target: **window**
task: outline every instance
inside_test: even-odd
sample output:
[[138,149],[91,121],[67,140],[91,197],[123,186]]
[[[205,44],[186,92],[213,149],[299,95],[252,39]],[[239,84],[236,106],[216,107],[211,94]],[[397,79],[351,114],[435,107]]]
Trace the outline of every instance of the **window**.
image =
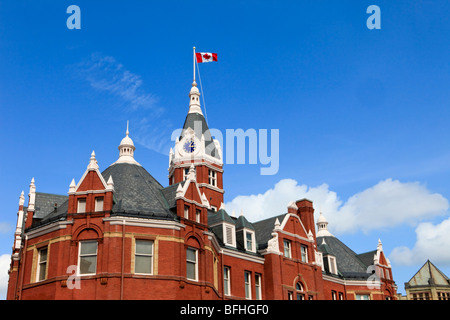
[[80,199],[78,199],[77,213],[85,213],[86,211],[86,199],[84,198]]
[[296,285],[296,292],[297,290],[296,294],[297,300],[305,300],[305,296],[303,291],[303,287],[299,281]]
[[193,280],[197,280],[198,278],[198,268],[197,261],[198,251],[194,249],[190,248],[187,248],[186,255],[186,275],[187,279]]
[[332,289],[331,293],[332,297],[332,300],[337,300],[337,298],[336,291],[333,291]]
[[246,270],[244,275],[245,279],[245,298],[247,299],[251,299],[251,273],[247,271]]
[[370,296],[366,294],[362,294],[364,295],[357,294],[356,296],[356,300],[370,300]]
[[81,241],[80,244],[79,249],[78,272],[81,275],[90,275],[96,273],[97,253],[97,241]]
[[153,274],[153,241],[149,240],[136,240],[135,245],[135,273],[142,274]]
[[261,300],[262,298],[261,292],[262,294],[261,285],[261,275],[259,274],[255,274],[255,299],[257,300]]
[[201,210],[198,210],[197,208],[196,213],[196,222],[200,223],[201,215]]
[[224,294],[226,295],[230,295],[230,267],[225,266],[224,269]]
[[252,232],[245,231],[245,238],[246,236],[245,242],[246,250],[255,252],[254,241],[254,233]]
[[217,186],[217,179],[216,172],[213,170],[208,169],[210,170],[208,170],[209,184],[215,187]]
[[226,224],[223,224],[224,237],[224,241],[226,245],[235,246],[235,237],[234,226]]
[[95,200],[95,210],[96,212],[103,211],[104,202],[104,198],[102,197],[96,197]]
[[284,240],[284,256],[290,258],[291,258],[291,242],[288,240]]
[[288,292],[288,300],[293,300],[293,292],[289,291]]
[[47,247],[39,250],[38,255],[38,264],[37,277],[37,281],[41,281],[46,279],[47,263],[47,257],[48,251]]
[[344,297],[342,292],[340,292],[338,293],[339,297],[339,300],[344,300]]
[[307,247],[302,245],[301,248],[301,261],[304,262],[308,262],[307,255]]
[[335,257],[329,256],[328,257],[329,265],[329,269],[330,273],[335,274],[337,274],[336,260]]
[[184,206],[184,218],[187,219],[189,218],[189,206]]

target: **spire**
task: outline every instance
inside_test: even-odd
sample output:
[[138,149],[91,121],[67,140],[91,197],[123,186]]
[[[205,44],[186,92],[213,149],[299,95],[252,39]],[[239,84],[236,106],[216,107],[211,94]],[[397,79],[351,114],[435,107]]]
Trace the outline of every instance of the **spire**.
[[33,177],[30,184],[29,194],[28,211],[34,211],[35,209],[35,205],[36,189],[34,177]]
[[74,194],[76,191],[76,184],[74,179],[73,178],[69,186],[69,192],[67,193],[71,194]]
[[189,94],[189,100],[190,98],[189,107],[189,112],[187,113],[197,113],[203,115],[200,105],[200,93],[198,87],[197,89],[197,84],[194,79],[192,86],[192,87]]
[[127,121],[127,123],[126,136],[122,139],[120,144],[118,148],[119,150],[119,159],[113,164],[120,163],[126,163],[135,164],[140,166],[140,164],[139,163],[135,161],[134,156],[135,147],[133,141],[129,136],[129,121]]
[[316,237],[330,236],[334,236],[328,231],[328,222],[321,212],[320,211],[320,215],[318,219],[316,224],[318,228],[318,231]]
[[100,169],[99,168],[98,163],[95,156],[95,151],[92,151],[89,164],[87,168],[90,170]]

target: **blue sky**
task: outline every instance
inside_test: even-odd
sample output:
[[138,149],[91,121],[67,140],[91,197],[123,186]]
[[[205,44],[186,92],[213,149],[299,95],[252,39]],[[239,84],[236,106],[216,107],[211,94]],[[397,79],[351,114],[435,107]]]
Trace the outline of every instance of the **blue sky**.
[[[0,1],[0,134],[3,152],[0,158],[0,256],[10,254],[20,191],[27,193],[31,177],[35,178],[38,192],[66,194],[72,178],[80,179],[88,163],[91,152],[95,150],[101,170],[105,169],[119,157],[117,147],[124,135],[127,119],[137,148],[135,157],[158,181],[167,186],[168,151],[171,131],[182,126],[188,109],[187,99],[192,80],[192,50],[218,53],[219,62],[199,65],[209,126],[224,131],[228,129],[279,129],[279,171],[274,175],[260,175],[261,164],[225,164],[224,182],[226,207],[247,213],[249,218],[283,213],[288,202],[308,195],[330,220],[330,230],[358,253],[375,249],[379,237],[392,264],[399,292],[404,292],[404,284],[429,259],[450,276],[450,255],[441,249],[449,245],[450,219],[448,204],[450,197],[449,69],[450,29],[445,13],[450,11],[449,1],[213,1],[77,1]],[[81,30],[68,30],[66,8],[73,3],[81,8]],[[368,5],[377,4],[381,10],[381,30],[369,30],[366,25]]]

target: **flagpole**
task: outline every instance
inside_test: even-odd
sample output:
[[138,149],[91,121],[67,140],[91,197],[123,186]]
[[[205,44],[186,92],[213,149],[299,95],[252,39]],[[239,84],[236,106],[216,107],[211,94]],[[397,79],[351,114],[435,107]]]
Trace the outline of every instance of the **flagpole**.
[[193,80],[195,83],[195,60],[196,56],[195,51],[195,47],[193,47]]

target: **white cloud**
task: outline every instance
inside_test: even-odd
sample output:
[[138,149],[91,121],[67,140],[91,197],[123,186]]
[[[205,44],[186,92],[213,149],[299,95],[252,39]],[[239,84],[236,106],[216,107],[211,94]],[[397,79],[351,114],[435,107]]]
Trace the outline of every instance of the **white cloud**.
[[142,86],[143,82],[140,76],[129,71],[120,63],[116,61],[114,57],[102,55],[94,52],[88,60],[78,64],[78,71],[90,84],[95,89],[108,92],[122,99],[131,109],[135,110],[139,108],[154,108],[157,100],[154,95],[146,92]]
[[114,57],[103,55],[99,53],[93,53],[88,59],[76,65],[75,73],[90,84],[92,88],[106,93],[118,99],[114,100],[116,104],[121,105],[127,109],[130,122],[130,133],[134,141],[151,150],[167,155],[170,149],[173,144],[169,138],[174,128],[165,115],[165,109],[158,106],[158,99],[155,94],[147,92],[144,87],[142,77],[125,68],[125,66],[117,61]]
[[271,189],[262,194],[245,196],[238,196],[226,204],[227,212],[234,210],[238,213],[242,210],[249,221],[256,221],[287,212],[286,207],[289,202],[303,198],[307,198],[313,201],[317,219],[319,211],[323,212],[329,222],[329,230],[338,234],[361,231],[366,233],[372,230],[379,230],[394,227],[406,223],[418,223],[423,219],[428,219],[445,213],[449,206],[448,201],[440,194],[432,193],[424,186],[416,182],[410,183],[403,183],[396,180],[389,179],[381,181],[376,185],[354,195],[344,203],[338,196],[336,192],[329,190],[328,184],[323,184],[317,187],[309,187],[305,185],[299,185],[296,180],[286,179],[280,181]]
[[450,237],[448,236],[450,233],[450,217],[436,225],[428,222],[419,224],[415,231],[416,233],[416,242],[413,248],[401,247],[394,248],[390,255],[390,260],[399,265],[407,265],[407,266],[424,263],[428,259],[434,263],[444,265],[450,265],[450,250],[447,249],[450,247]]
[[6,299],[6,295],[9,277],[8,272],[10,265],[11,259],[11,255],[7,254],[4,254],[0,255],[0,300],[2,300]]

